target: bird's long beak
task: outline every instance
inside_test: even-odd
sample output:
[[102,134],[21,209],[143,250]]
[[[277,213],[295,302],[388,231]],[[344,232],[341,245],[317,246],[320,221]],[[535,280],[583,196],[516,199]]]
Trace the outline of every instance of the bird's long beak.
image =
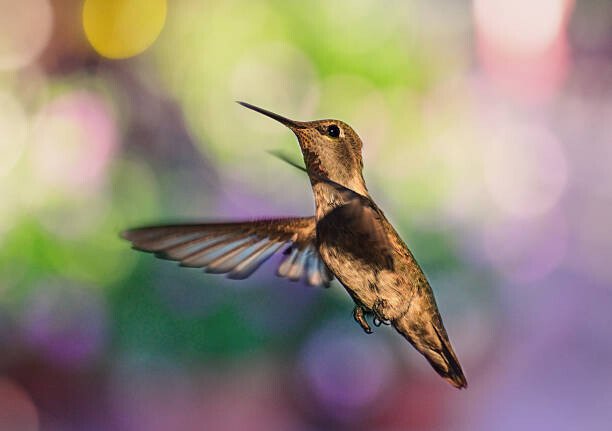
[[253,110],[271,118],[283,124],[292,130],[300,129],[305,127],[303,123],[298,121],[292,120],[272,112],[264,109],[242,101],[238,101],[239,104],[249,109]]

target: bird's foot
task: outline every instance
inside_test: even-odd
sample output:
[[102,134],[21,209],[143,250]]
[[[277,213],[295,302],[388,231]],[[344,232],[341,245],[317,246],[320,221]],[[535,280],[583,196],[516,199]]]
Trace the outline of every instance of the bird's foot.
[[385,311],[388,307],[387,301],[379,298],[374,303],[372,311],[374,315],[373,324],[378,327],[382,324],[386,325],[390,325],[390,321],[385,315]]
[[354,310],[353,311],[353,316],[355,320],[363,329],[367,334],[371,334],[372,330],[365,318],[365,312],[363,307],[359,306],[355,306]]
[[381,323],[386,325],[390,325],[389,319],[387,317],[385,312],[388,307],[387,301],[379,298],[375,302],[372,308],[372,311],[374,315],[374,324],[379,327]]

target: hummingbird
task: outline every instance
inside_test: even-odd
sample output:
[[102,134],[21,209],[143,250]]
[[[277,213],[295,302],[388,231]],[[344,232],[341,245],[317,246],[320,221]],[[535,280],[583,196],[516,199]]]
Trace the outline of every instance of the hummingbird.
[[246,279],[274,254],[282,250],[284,256],[277,269],[277,275],[295,281],[303,279],[308,285],[328,287],[335,277],[354,301],[353,318],[367,334],[373,333],[365,316],[372,317],[374,326],[390,325],[424,356],[438,374],[456,388],[467,388],[467,382],[444,326],[429,282],[410,250],[370,195],[363,176],[362,141],[356,132],[346,123],[338,120],[296,121],[245,102],[237,102],[243,106],[273,119],[288,127],[296,136],[303,156],[305,168],[286,159],[291,164],[306,172],[310,180],[315,202],[315,216],[227,222],[148,226],[127,230],[121,234],[137,250],[154,253],[159,258],[179,261],[181,266],[203,268],[208,273],[225,273],[231,279]]

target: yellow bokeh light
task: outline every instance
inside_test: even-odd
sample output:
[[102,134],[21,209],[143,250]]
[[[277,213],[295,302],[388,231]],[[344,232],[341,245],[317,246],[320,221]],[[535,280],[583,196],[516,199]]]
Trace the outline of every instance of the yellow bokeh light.
[[83,26],[88,40],[96,51],[102,56],[113,59],[119,59],[131,57],[139,54],[153,44],[164,26],[167,8],[166,0],[86,0],[83,7]]

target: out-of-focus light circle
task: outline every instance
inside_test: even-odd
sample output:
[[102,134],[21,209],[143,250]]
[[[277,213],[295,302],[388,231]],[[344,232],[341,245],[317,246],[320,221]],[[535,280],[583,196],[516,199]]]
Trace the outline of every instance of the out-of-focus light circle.
[[53,18],[52,9],[48,0],[0,0],[0,47],[0,70],[9,70],[21,68],[28,65],[38,57],[49,41],[53,25]]
[[27,117],[22,107],[16,99],[9,94],[0,92],[0,178],[7,174],[16,163],[23,151],[26,141],[28,126]]
[[560,32],[565,14],[571,0],[474,0],[473,8],[477,29],[488,42],[504,52],[531,55],[539,53],[549,47],[554,41]]
[[114,114],[104,99],[94,93],[84,92],[75,92],[61,96],[42,109],[35,122],[32,132],[31,159],[33,174],[44,186],[59,187],[63,191],[91,193],[101,185],[106,169],[117,145],[118,139]]
[[487,257],[504,276],[512,281],[522,283],[534,282],[543,278],[560,266],[567,252],[569,231],[566,221],[562,215],[554,213],[543,218],[518,221],[512,221],[492,222],[485,226],[484,233],[484,246]]
[[28,344],[50,360],[60,365],[71,366],[84,364],[96,358],[105,345],[107,336],[107,317],[105,304],[100,294],[95,288],[78,286],[68,281],[59,280],[39,284],[26,303],[26,307],[21,317],[21,326],[24,338]]
[[166,17],[167,5],[165,0],[86,0],[83,7],[83,25],[87,38],[95,50],[102,56],[113,59],[119,59],[131,57],[141,53],[154,43],[163,28]]
[[393,371],[393,362],[390,352],[381,339],[370,338],[365,341],[358,329],[343,323],[332,322],[313,336],[306,345],[302,355],[302,368],[311,389],[321,405],[328,409],[331,414],[344,418],[358,410],[372,405],[388,385]]
[[506,213],[518,217],[530,217],[542,214],[557,203],[566,186],[568,178],[568,164],[564,150],[557,138],[547,129],[535,126],[526,127],[516,124],[508,124],[498,135],[483,143],[483,155],[485,182],[491,197],[496,205]]
[[20,387],[13,382],[5,378],[0,378],[0,430],[29,431],[37,431],[39,428],[39,422],[38,413],[36,408],[28,394]]
[[543,0],[534,2],[527,0],[474,0],[474,18],[476,27],[478,55],[484,71],[494,86],[508,97],[523,103],[535,105],[550,101],[559,91],[563,82],[567,77],[570,60],[567,33],[568,20],[574,0]]

